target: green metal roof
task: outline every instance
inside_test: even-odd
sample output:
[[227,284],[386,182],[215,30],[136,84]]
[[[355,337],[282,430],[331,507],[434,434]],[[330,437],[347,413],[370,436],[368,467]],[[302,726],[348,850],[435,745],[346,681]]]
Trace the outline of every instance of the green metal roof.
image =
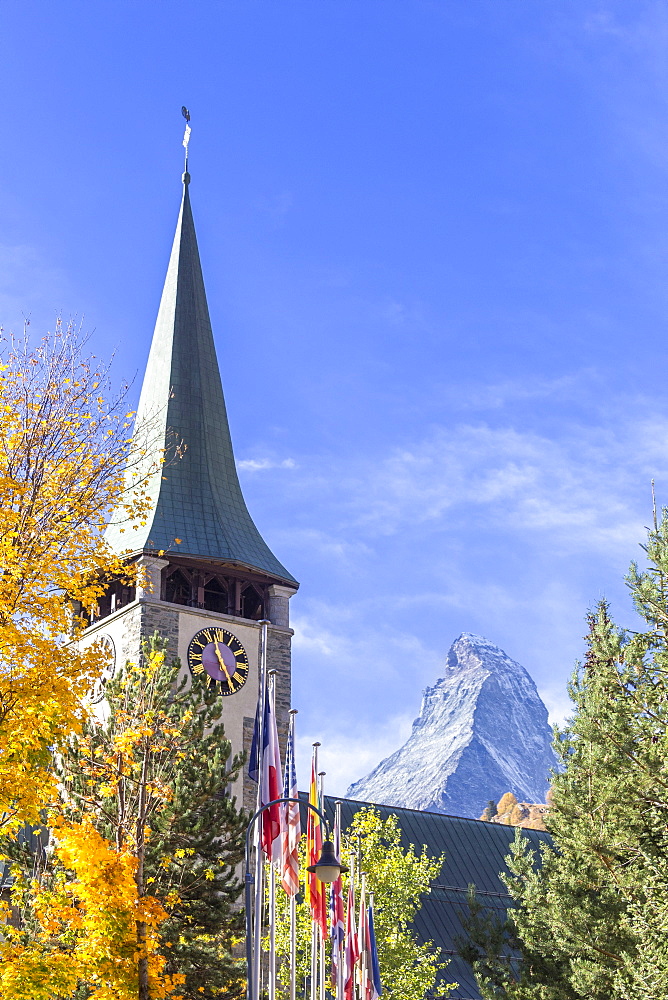
[[[459,985],[449,996],[455,1000],[479,1000],[480,996],[471,968],[456,953],[455,938],[464,935],[460,915],[467,912],[466,894],[469,884],[475,884],[481,904],[502,916],[512,901],[499,874],[508,869],[505,860],[515,835],[515,827],[434,813],[342,799],[342,825],[345,830],[358,810],[370,806],[378,811],[383,819],[391,815],[397,816],[404,848],[414,845],[418,853],[425,844],[431,857],[446,854],[443,867],[429,894],[424,896],[413,924],[420,941],[433,941],[451,961],[442,979],[446,982],[456,981]],[[527,829],[522,831],[536,850],[540,841],[550,840],[548,833]],[[336,798],[325,796],[325,814],[333,824]]]
[[[236,470],[218,363],[213,338],[189,195],[189,174],[184,175],[183,197],[138,408],[129,475],[147,476],[151,507],[145,527],[131,528],[122,523],[122,514],[115,515],[107,530],[106,539],[116,551],[140,551],[173,550],[180,555],[239,564],[291,583],[297,583],[271,552],[252,520],[243,497]],[[162,469],[148,470],[165,448],[168,460]],[[185,447],[181,458],[168,458],[176,441]]]

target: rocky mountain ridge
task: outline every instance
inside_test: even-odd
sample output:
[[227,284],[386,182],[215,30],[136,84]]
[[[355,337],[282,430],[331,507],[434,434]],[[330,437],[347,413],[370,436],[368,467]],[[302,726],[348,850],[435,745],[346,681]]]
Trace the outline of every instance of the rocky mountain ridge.
[[549,783],[550,770],[555,764],[547,711],[528,672],[496,645],[480,636],[464,632],[452,645],[447,656],[444,676],[424,691],[420,713],[404,746],[380,763],[370,774],[351,785],[346,796],[373,802],[476,818],[489,800],[498,801],[508,790],[521,802],[544,803]]

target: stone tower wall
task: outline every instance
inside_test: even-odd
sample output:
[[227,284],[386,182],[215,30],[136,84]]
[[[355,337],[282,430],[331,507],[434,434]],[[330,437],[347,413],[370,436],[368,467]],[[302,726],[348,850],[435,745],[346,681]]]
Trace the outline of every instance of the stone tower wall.
[[[183,671],[187,673],[187,649],[191,638],[201,627],[222,626],[238,637],[246,649],[250,665],[248,681],[239,693],[223,699],[223,721],[226,737],[231,740],[233,753],[245,751],[247,760],[250,752],[259,685],[259,667],[261,626],[256,622],[170,604],[151,597],[143,597],[97,623],[86,631],[83,642],[91,642],[103,635],[109,636],[115,645],[117,669],[127,662],[138,663],[141,657],[142,642],[157,632],[168,641],[167,657],[180,657]],[[275,672],[276,715],[281,757],[284,762],[291,704],[291,628],[269,625],[267,639],[267,670]],[[255,810],[258,785],[250,779],[244,766],[243,778],[233,792],[248,811]]]

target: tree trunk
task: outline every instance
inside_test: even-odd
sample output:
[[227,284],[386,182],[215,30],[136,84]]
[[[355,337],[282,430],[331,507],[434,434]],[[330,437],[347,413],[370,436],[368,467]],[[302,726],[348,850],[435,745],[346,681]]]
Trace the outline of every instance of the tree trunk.
[[148,957],[146,954],[146,924],[142,921],[137,920],[137,947],[144,953],[137,963],[137,970],[139,986],[139,991],[137,995],[140,1000],[150,1000],[150,996],[148,990]]
[[[146,818],[146,788],[150,749],[146,740],[142,765],[137,816],[136,839],[136,846],[138,862],[136,874],[137,895],[140,901],[144,895],[144,869]],[[139,957],[138,962],[138,1000],[150,1000],[148,977],[148,961],[146,935],[146,923],[142,921],[136,921],[137,942]]]
[[137,943],[141,956],[138,961],[138,1000],[150,1000],[148,977],[148,958],[146,954],[146,923],[138,921],[136,925],[137,931]]

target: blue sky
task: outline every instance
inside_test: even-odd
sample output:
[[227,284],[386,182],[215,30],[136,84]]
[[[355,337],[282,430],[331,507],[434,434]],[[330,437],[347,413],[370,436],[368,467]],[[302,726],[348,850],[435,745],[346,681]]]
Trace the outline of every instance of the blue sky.
[[567,712],[566,681],[581,650],[586,610],[605,594],[619,620],[634,623],[622,578],[651,517],[650,478],[656,478],[659,502],[668,502],[668,148],[666,143],[668,4],[547,0],[249,0],[45,2],[2,0],[0,12],[4,155],[0,159],[0,320],[6,331],[20,328],[26,314],[36,335],[51,327],[56,313],[80,318],[101,357],[115,352],[118,381],[143,372],[178,209],[183,103],[192,110],[191,192],[236,453],[250,510],[277,555],[303,584],[295,600],[294,698],[304,758],[312,740],[320,738],[328,791],[341,792],[403,741],[419,709],[421,689],[437,680],[449,644],[462,631],[480,632],[528,667],[555,720]]

